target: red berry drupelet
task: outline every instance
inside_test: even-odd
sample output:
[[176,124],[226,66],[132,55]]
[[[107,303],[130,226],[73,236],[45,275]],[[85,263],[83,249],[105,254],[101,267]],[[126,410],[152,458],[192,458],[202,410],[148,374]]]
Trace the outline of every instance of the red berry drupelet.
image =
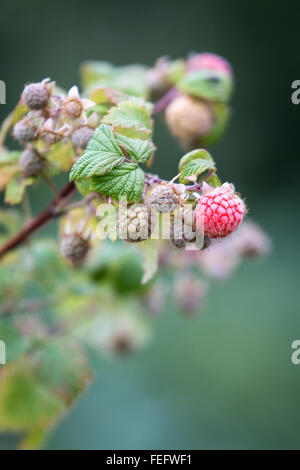
[[234,185],[225,182],[221,187],[213,188],[204,182],[203,194],[199,200],[196,210],[196,223],[197,227],[203,230],[205,236],[212,238],[223,238],[235,231],[242,220],[246,210],[245,202],[234,191]]

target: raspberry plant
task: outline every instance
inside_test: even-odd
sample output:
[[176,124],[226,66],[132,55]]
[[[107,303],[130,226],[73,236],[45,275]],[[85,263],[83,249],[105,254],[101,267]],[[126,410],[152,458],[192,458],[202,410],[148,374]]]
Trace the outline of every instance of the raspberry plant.
[[[0,210],[1,238],[0,256],[2,261],[0,272],[1,305],[0,310],[0,338],[7,343],[7,365],[0,370],[0,430],[22,433],[21,448],[40,447],[49,431],[87,386],[92,377],[85,351],[86,346],[111,354],[125,354],[133,351],[147,341],[153,316],[162,310],[166,295],[170,296],[184,314],[201,312],[208,286],[203,277],[223,279],[230,275],[242,257],[265,254],[269,249],[269,239],[255,223],[243,222],[237,231],[246,213],[246,206],[231,184],[220,182],[215,162],[206,147],[221,137],[230,116],[229,102],[233,83],[232,69],[226,60],[213,54],[204,53],[190,56],[185,60],[159,59],[152,68],[139,65],[117,67],[105,62],[86,62],[81,68],[82,94],[73,86],[68,93],[48,79],[25,86],[18,104],[2,125],[0,136],[0,189],[4,191],[4,202],[11,206],[21,205],[22,212],[12,208]],[[149,172],[158,142],[153,142],[154,117],[165,111],[166,123],[185,153],[180,160],[178,174],[165,181]],[[40,214],[31,215],[28,188],[42,180],[49,185],[54,194],[53,199]],[[52,239],[30,237],[48,222],[59,218],[59,244]],[[61,172],[65,175],[65,187],[57,189],[53,178]],[[5,144],[10,131],[18,148],[10,151]],[[169,223],[164,225],[166,215]]]

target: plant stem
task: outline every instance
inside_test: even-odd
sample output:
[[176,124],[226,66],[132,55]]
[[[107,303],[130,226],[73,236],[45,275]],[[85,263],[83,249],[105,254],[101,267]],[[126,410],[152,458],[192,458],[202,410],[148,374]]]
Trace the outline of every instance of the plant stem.
[[43,226],[48,222],[61,214],[57,209],[60,205],[64,203],[72,197],[76,189],[74,183],[68,183],[49,204],[43,211],[34,218],[26,223],[22,229],[15,235],[8,240],[0,249],[0,258],[27,240],[30,235]]
[[177,88],[172,88],[156,102],[153,109],[153,113],[151,114],[155,115],[158,114],[166,109],[166,108],[177,95],[178,93],[176,89]]

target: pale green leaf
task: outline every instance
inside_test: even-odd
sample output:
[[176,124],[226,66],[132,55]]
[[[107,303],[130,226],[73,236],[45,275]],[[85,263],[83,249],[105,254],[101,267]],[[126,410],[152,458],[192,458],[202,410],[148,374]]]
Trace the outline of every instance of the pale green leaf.
[[58,166],[61,170],[66,171],[70,170],[72,166],[74,159],[74,152],[73,147],[70,141],[68,142],[59,142],[53,145],[50,151],[47,156],[48,160]]
[[186,165],[192,161],[196,159],[202,159],[207,160],[214,163],[214,161],[212,157],[208,151],[204,149],[194,149],[186,154],[180,159],[179,166],[179,171],[181,172]]
[[21,153],[20,151],[8,151],[4,150],[4,151],[0,153],[0,167],[3,165],[14,164],[18,162],[20,157]]
[[137,164],[125,162],[108,172],[102,176],[93,176],[92,179],[91,190],[102,193],[103,195],[112,197],[113,199],[118,200],[123,197],[126,197],[128,202],[137,202],[141,199],[144,183],[144,172],[139,168]]
[[89,142],[87,148],[84,153],[76,162],[73,166],[70,173],[70,181],[88,178],[94,175],[102,175],[111,170],[116,166],[123,162],[124,157],[113,135],[111,127],[103,124],[96,129],[92,138]]
[[[138,137],[145,138],[149,137],[152,132],[152,121],[150,114],[144,106],[128,100],[121,102],[118,106],[111,108],[103,120],[104,123],[111,124],[118,133],[125,134],[130,137]],[[133,131],[134,135],[126,133],[127,130]]]
[[33,178],[24,178],[19,175],[15,175],[10,181],[7,186],[5,192],[5,203],[13,205],[18,204],[22,201],[25,191],[26,187],[32,184],[34,180]]
[[128,152],[128,156],[132,158],[138,162],[144,162],[148,160],[156,148],[151,140],[132,139],[125,136],[119,134],[115,134],[115,138],[120,146]]
[[215,163],[210,154],[204,149],[195,149],[182,157],[179,163],[180,178],[179,179],[181,183],[188,183],[189,181],[186,177],[193,177],[193,176],[197,178],[202,175],[202,176],[206,175],[209,170],[216,171]]
[[206,70],[198,70],[184,75],[177,84],[177,87],[182,91],[186,93],[200,98],[204,98],[208,100],[227,102],[231,95],[233,86],[231,77],[221,72],[216,71],[212,71]]

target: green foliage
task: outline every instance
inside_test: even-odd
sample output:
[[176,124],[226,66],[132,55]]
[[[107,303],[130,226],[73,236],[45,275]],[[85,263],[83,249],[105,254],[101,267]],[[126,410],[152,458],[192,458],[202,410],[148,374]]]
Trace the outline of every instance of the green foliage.
[[179,178],[181,183],[187,183],[191,180],[187,178],[201,179],[206,176],[208,171],[215,172],[216,170],[215,163],[210,154],[206,150],[202,149],[195,149],[182,157],[179,164],[180,178]]
[[115,139],[111,127],[104,125],[100,125],[98,129],[96,129],[92,138],[89,143],[87,148],[83,155],[75,163],[70,173],[70,181],[77,179],[80,180],[96,175],[103,175],[124,161],[124,156]]
[[24,178],[19,174],[15,174],[11,179],[6,187],[5,196],[5,202],[8,204],[12,205],[19,204],[22,200],[27,186],[29,186],[34,182],[34,178]]
[[183,75],[176,85],[180,90],[195,97],[204,98],[208,100],[226,102],[228,101],[232,93],[232,78],[224,73],[214,71],[213,74],[209,71],[205,70],[199,70]]
[[117,106],[110,109],[102,121],[107,124],[111,124],[114,128],[116,132],[126,135],[130,137],[145,139],[151,135],[152,131],[152,121],[149,112],[145,106],[129,100],[127,101],[123,101]]
[[[90,383],[92,373],[81,346],[93,347],[99,353],[122,353],[131,351],[145,343],[149,335],[145,298],[151,296],[161,255],[170,256],[167,246],[160,240],[149,239],[139,243],[112,242],[99,240],[95,229],[101,219],[97,205],[109,200],[110,206],[100,206],[108,212],[113,209],[111,217],[116,224],[115,210],[123,197],[130,203],[145,202],[147,191],[158,182],[167,183],[156,176],[144,173],[141,165],[150,164],[156,148],[152,141],[153,127],[153,104],[144,100],[152,94],[146,79],[147,67],[140,65],[117,67],[102,61],[82,64],[83,99],[75,86],[67,93],[48,80],[43,82],[50,97],[44,111],[30,111],[20,102],[4,122],[0,132],[0,190],[5,190],[5,203],[16,204],[22,202],[27,187],[44,177],[55,194],[45,213],[54,218],[61,215],[60,230],[61,238],[71,234],[84,238],[89,248],[87,259],[81,269],[71,269],[60,255],[58,245],[54,240],[26,238],[26,244],[4,257],[0,267],[0,316],[0,339],[7,343],[7,364],[0,372],[0,431],[21,432],[23,437],[19,448],[40,448],[48,433]],[[216,119],[213,128],[202,144],[210,143],[221,135],[228,121],[229,109],[226,104],[231,92],[231,81],[217,72],[212,78],[207,71],[187,74],[185,60],[167,61],[160,67],[162,88],[174,87],[183,92],[209,100]],[[215,162],[205,149],[196,149],[183,156],[179,164],[179,182],[185,184],[205,180],[215,186],[219,185]],[[22,126],[30,131],[25,148],[39,153],[44,164],[42,173],[28,179],[18,163],[21,152],[8,150],[3,144],[10,129],[25,116]],[[25,219],[10,210],[0,212],[0,238],[2,243],[19,230],[30,214],[27,197],[23,204]],[[52,176],[69,171],[69,181],[74,182],[79,194],[73,201],[72,184],[66,185],[67,190],[57,190],[52,181]],[[180,203],[192,196],[191,189],[174,184],[174,196]],[[83,127],[87,137],[75,145],[74,133]]]
[[132,139],[125,136],[119,134],[115,134],[115,138],[120,146],[127,151],[128,156],[137,162],[143,163],[147,161],[151,156],[155,149],[155,147],[151,140]]
[[128,202],[138,202],[141,200],[144,184],[144,172],[137,164],[124,162],[102,176],[93,176],[91,182],[91,190],[113,198],[113,199],[118,200],[125,196]]
[[81,68],[81,77],[83,88],[92,87],[107,87],[114,88],[130,95],[141,96],[146,96],[147,89],[146,88],[144,76],[145,76],[146,66],[135,64],[121,67],[117,67],[107,62],[101,61],[90,61],[83,64]]

